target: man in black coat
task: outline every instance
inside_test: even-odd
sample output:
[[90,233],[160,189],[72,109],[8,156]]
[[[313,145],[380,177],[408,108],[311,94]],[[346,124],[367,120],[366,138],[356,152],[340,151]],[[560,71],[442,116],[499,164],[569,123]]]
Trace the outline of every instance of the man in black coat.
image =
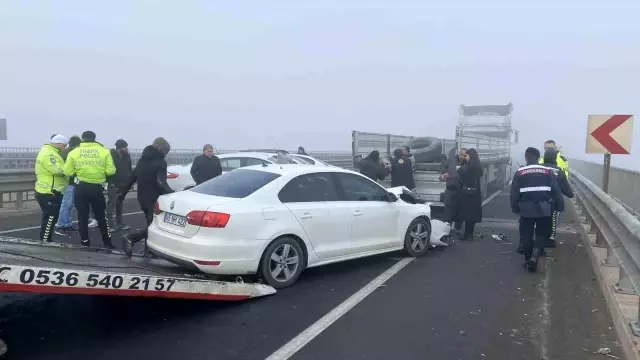
[[116,168],[116,173],[108,179],[107,198],[108,196],[107,211],[107,218],[110,229],[121,230],[126,230],[130,228],[123,223],[123,199],[118,197],[119,189],[125,187],[128,183],[131,177],[132,171],[132,163],[130,155],[128,151],[128,143],[122,139],[118,139],[115,144],[115,148],[110,150],[110,152]]
[[394,157],[391,162],[391,186],[394,187],[400,186],[404,186],[410,190],[413,190],[415,187],[415,183],[413,174],[412,163],[410,159],[405,154],[402,149],[396,149],[394,152]]
[[384,166],[380,162],[380,153],[374,149],[367,157],[363,158],[360,162],[360,173],[366,176],[375,181],[382,180],[389,174],[389,168]]
[[[151,224],[153,220],[153,207],[158,198],[162,195],[174,192],[167,183],[167,164],[165,158],[170,150],[170,145],[164,138],[160,137],[155,139],[152,145],[148,146],[144,149],[128,183],[121,190],[119,197],[123,200],[133,184],[137,182],[138,186],[137,193],[137,198],[141,208],[146,217],[147,227]],[[124,251],[130,258],[132,255],[132,249],[135,243],[147,238],[148,234],[146,227],[134,233],[123,236]],[[145,241],[145,253],[147,252],[146,243]]]
[[207,144],[203,146],[203,154],[198,156],[195,158],[190,171],[192,177],[197,185],[199,185],[223,173],[220,161],[218,157],[214,155],[213,145]]

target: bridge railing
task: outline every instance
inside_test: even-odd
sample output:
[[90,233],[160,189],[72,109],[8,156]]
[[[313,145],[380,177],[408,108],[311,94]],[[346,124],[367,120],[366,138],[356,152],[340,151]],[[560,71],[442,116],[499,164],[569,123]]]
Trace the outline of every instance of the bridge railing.
[[[636,295],[640,294],[640,221],[634,212],[618,200],[604,192],[598,185],[576,170],[575,165],[570,173],[570,181],[576,195],[576,209],[579,215],[584,216],[590,233],[595,234],[595,242],[593,246],[606,248],[606,259],[600,264],[604,266],[617,267],[619,271],[618,280],[613,289],[618,293]],[[640,336],[639,307],[638,314],[629,325],[634,336]],[[610,189],[614,188],[610,183]]]

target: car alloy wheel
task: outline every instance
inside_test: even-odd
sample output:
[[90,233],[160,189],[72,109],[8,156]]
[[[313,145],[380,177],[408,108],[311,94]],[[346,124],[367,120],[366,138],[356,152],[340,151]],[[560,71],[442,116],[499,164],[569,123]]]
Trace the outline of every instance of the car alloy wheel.
[[297,279],[301,272],[305,262],[304,254],[300,245],[294,238],[284,237],[275,241],[267,247],[263,256],[260,267],[263,278],[268,284],[276,288],[283,288],[292,285]]
[[417,218],[412,221],[407,230],[405,237],[405,251],[412,256],[420,256],[426,254],[429,249],[430,245],[431,228],[430,223],[427,219],[421,218]]

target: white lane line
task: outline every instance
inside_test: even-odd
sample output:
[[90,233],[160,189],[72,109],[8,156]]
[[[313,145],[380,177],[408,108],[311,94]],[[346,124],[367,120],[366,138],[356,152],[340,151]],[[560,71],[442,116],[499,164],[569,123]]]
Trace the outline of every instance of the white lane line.
[[504,190],[499,190],[497,191],[491,195],[486,199],[482,202],[482,206],[486,205],[488,203],[501,193]]
[[[0,235],[30,230],[39,229],[40,225],[36,226],[34,226],[22,228],[6,230],[0,231]],[[137,212],[133,212],[121,214],[124,216],[129,216],[133,215],[142,214],[142,210]],[[77,224],[77,220],[72,222],[73,224]]]
[[[266,360],[287,360],[340,318],[362,301],[370,294],[409,264],[415,258],[403,258],[383,273],[374,279],[346,300],[317,321],[268,357]],[[484,200],[482,204],[484,206],[504,190],[499,190],[494,193]]]
[[357,292],[290,341],[267,358],[266,360],[283,360],[288,359],[327,328],[359,303],[393,276],[415,259],[413,258],[403,258],[383,273],[374,279]]

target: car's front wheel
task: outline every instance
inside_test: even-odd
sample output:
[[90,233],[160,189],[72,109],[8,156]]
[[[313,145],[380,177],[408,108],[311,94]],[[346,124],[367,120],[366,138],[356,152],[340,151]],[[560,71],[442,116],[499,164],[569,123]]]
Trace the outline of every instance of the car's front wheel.
[[296,240],[290,237],[282,237],[271,243],[265,251],[262,257],[260,265],[260,273],[267,284],[277,289],[284,288],[292,285],[298,278],[303,268],[304,260],[304,254],[301,246]]
[[404,247],[405,251],[411,256],[416,257],[425,255],[428,251],[430,246],[431,225],[429,220],[422,218],[416,218],[411,223],[407,229],[405,236]]

